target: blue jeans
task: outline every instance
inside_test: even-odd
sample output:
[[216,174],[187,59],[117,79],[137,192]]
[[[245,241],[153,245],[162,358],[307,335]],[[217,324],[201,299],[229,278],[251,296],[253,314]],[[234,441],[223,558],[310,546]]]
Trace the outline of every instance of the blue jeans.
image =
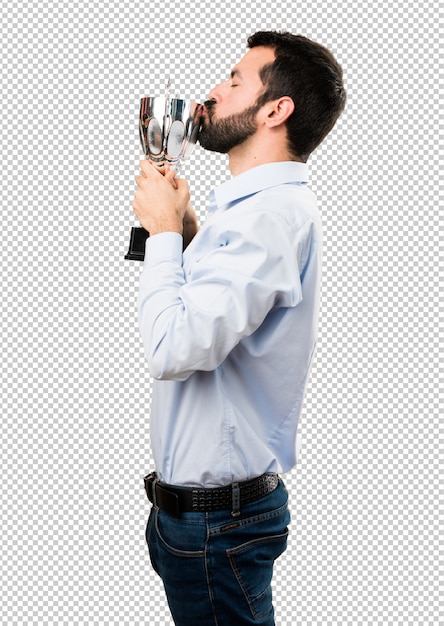
[[288,494],[281,479],[277,488],[271,493],[243,507],[238,517],[232,517],[229,511],[220,511],[205,513],[182,513],[180,518],[176,518],[153,506],[147,523],[146,535],[152,566],[163,581],[170,609],[176,626],[236,626],[251,625],[274,626],[274,612],[272,603],[271,584],[274,562],[286,549],[290,517],[287,506]]

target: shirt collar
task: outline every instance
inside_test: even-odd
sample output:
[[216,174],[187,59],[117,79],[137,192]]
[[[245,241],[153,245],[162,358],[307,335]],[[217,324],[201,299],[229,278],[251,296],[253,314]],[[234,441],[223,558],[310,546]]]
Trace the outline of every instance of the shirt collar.
[[210,193],[210,204],[212,209],[227,207],[232,203],[260,191],[276,186],[287,183],[294,183],[305,184],[309,182],[308,171],[308,166],[304,163],[289,161],[283,162],[275,162],[258,166],[248,170],[217,187]]

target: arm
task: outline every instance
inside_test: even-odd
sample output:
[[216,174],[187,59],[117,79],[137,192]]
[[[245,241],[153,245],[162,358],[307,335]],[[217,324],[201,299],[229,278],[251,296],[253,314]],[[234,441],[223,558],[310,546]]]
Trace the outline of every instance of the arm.
[[197,217],[193,207],[190,202],[189,202],[186,208],[185,213],[183,219],[183,249],[185,250],[196,234],[198,232],[199,228]]
[[[296,252],[292,247],[287,225],[264,210],[236,216],[233,226],[224,225],[204,229],[200,234],[196,260],[183,268],[182,263],[182,240],[176,233],[165,233],[147,241],[144,269],[140,279],[139,302],[139,323],[150,371],[154,378],[184,380],[197,370],[209,371],[217,368],[240,341],[258,328],[273,307],[294,306],[302,299]],[[273,232],[272,244],[269,232]],[[203,238],[206,246],[201,248]]]

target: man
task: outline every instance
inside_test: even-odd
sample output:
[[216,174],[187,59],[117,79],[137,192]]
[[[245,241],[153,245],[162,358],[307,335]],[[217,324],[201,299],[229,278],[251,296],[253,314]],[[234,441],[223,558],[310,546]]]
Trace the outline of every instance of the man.
[[316,341],[321,257],[321,227],[314,197],[308,186],[306,159],[333,127],[346,102],[341,69],[329,51],[306,38],[285,33],[259,32],[248,39],[249,51],[233,69],[230,78],[213,89],[205,103],[200,141],[204,148],[228,154],[232,179],[211,192],[208,218],[199,232],[186,181],[167,171],[164,176],[147,161],[142,161],[133,206],[140,223],[149,231],[139,297],[139,319],[147,360],[154,380],[151,414],[151,436],[156,472],[146,478],[146,489],[153,504],[147,528],[147,540],[154,569],[162,578],[175,624],[182,626],[234,626],[250,624],[274,625],[270,583],[274,560],[286,549],[288,514],[286,490],[278,474],[288,472],[296,463],[296,430]]

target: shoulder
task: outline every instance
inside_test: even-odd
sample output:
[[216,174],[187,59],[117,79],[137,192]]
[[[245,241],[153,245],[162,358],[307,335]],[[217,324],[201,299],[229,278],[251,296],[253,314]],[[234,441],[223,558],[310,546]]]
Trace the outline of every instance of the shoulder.
[[237,233],[243,237],[274,239],[280,236],[293,238],[301,236],[308,230],[321,231],[321,222],[314,193],[307,185],[292,183],[287,183],[264,189],[239,200],[223,210],[217,212],[209,225],[211,236],[219,238],[224,233]]

